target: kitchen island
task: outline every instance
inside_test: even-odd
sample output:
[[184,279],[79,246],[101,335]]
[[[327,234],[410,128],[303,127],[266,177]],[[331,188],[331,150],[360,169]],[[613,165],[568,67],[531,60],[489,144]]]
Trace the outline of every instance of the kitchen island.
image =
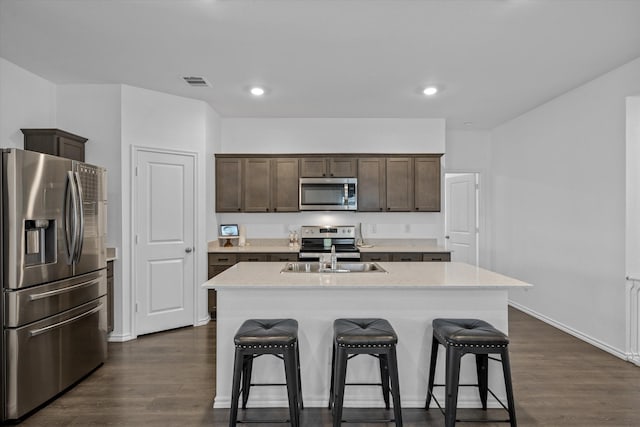
[[[377,263],[387,272],[349,273],[281,273],[287,263],[259,262],[246,263],[241,262],[207,281],[203,287],[217,290],[218,300],[217,323],[216,387],[215,408],[228,408],[230,404],[234,349],[233,338],[242,321],[251,318],[293,318],[298,321],[303,395],[306,407],[324,407],[328,404],[333,326],[334,319],[342,317],[383,317],[392,324],[398,335],[397,347],[402,407],[423,407],[425,399],[432,334],[431,321],[438,317],[461,318],[481,318],[508,334],[508,289],[531,287],[527,283],[467,264],[452,262],[399,262]],[[287,407],[285,387],[252,387],[249,407]],[[346,387],[345,407],[378,407],[383,405],[379,387]],[[376,358],[360,356],[349,361],[348,382],[380,381]],[[261,357],[254,362],[253,382],[284,382],[282,362],[272,357]],[[490,386],[500,398],[505,396],[500,366],[490,366]],[[474,388],[460,388],[459,407],[477,407],[480,403]],[[475,362],[471,356],[462,360],[461,383],[475,382]],[[440,357],[436,383],[444,383],[444,357]],[[435,395],[442,397],[442,387]]]

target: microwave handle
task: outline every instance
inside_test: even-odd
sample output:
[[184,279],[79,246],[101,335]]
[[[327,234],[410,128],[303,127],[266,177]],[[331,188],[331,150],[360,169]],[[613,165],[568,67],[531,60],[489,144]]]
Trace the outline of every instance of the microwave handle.
[[344,186],[344,190],[343,205],[348,205],[348,191],[349,185],[345,183]]

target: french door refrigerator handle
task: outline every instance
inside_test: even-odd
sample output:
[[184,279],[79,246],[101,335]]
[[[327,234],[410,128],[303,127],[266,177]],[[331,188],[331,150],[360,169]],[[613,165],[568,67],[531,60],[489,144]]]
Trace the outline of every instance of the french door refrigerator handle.
[[64,220],[65,224],[64,231],[68,258],[71,265],[74,262],[77,243],[77,193],[75,189],[75,178],[72,171],[67,171],[67,185],[65,189],[64,206]]
[[51,330],[56,329],[81,319],[97,312],[101,310],[103,305],[101,302],[99,305],[92,309],[88,311],[68,319],[49,326],[29,331],[30,336],[33,337],[47,332]]
[[100,280],[92,280],[63,288],[31,295],[29,296],[29,300],[32,301],[51,297],[70,292],[79,288],[86,287],[100,283]]
[[76,189],[78,196],[77,200],[78,202],[78,210],[79,226],[77,229],[77,245],[76,249],[75,262],[78,263],[82,254],[84,235],[85,218],[84,213],[84,208],[83,204],[84,196],[81,182],[80,177],[78,172],[75,172],[74,174],[76,182]]

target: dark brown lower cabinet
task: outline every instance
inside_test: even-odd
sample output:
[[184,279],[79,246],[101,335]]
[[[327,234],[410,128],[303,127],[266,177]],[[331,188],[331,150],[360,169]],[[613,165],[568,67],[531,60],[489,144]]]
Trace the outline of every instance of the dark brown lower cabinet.
[[114,261],[108,261],[107,264],[107,330],[110,334],[114,329],[114,280],[113,267]]
[[365,253],[361,253],[361,260],[364,262],[422,262],[420,261],[428,262],[451,262],[451,256],[450,252],[431,252],[427,253],[417,252],[404,252],[382,253],[367,252]]

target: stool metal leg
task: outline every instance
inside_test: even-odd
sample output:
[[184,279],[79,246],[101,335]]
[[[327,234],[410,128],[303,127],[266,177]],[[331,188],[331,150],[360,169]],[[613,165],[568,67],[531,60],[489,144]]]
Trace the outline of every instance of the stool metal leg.
[[509,357],[508,348],[504,347],[500,352],[503,370],[504,379],[508,405],[508,410],[510,419],[510,423],[511,427],[517,427],[517,424],[515,410],[515,406],[510,368],[510,361]]
[[390,392],[389,381],[389,373],[388,360],[387,355],[383,354],[378,355],[379,361],[381,379],[382,389],[383,398],[385,403],[385,407],[387,410],[390,409],[390,403],[389,396]]
[[300,409],[304,409],[304,406],[302,394],[301,380],[300,361],[299,349],[299,345],[296,341],[296,357],[297,375],[298,393],[298,397],[299,405]]
[[291,347],[284,351],[284,364],[287,390],[289,407],[290,419],[292,427],[299,427],[299,409],[297,396],[299,387],[298,386],[297,376],[296,355],[295,350]]
[[428,412],[433,391],[434,383],[435,373],[437,362],[438,348],[439,342],[435,336],[432,339],[430,366],[428,385],[427,392],[425,408]]
[[394,410],[394,415],[395,423],[396,427],[402,427],[403,423],[402,416],[400,394],[399,379],[397,362],[396,349],[394,344],[389,350],[388,359],[390,367],[389,371],[391,379],[391,384],[393,400]]
[[334,373],[335,371],[335,367],[336,347],[334,342],[332,350],[331,369],[330,376],[331,378],[330,383],[329,400],[328,405],[328,409],[332,409],[334,398],[334,385],[335,377]]
[[251,354],[243,356],[243,363],[242,386],[242,409],[246,409],[246,406],[248,401],[251,383],[252,369],[254,355]]
[[235,352],[234,363],[233,379],[231,401],[231,406],[229,420],[229,427],[235,427],[237,422],[238,402],[240,393],[240,389],[241,379],[243,371],[243,352],[240,348],[236,348]]
[[337,346],[336,355],[336,359],[334,385],[333,414],[333,427],[340,427],[342,419],[343,405],[345,386],[346,379],[347,359],[348,357],[346,349]]
[[459,380],[460,362],[462,355],[462,353],[452,346],[447,346],[446,353],[446,383],[445,388],[446,392],[445,401],[445,427],[452,427],[455,425],[456,419],[458,391]]
[[475,354],[476,362],[476,368],[477,372],[478,388],[483,411],[487,409],[488,382],[488,354]]

